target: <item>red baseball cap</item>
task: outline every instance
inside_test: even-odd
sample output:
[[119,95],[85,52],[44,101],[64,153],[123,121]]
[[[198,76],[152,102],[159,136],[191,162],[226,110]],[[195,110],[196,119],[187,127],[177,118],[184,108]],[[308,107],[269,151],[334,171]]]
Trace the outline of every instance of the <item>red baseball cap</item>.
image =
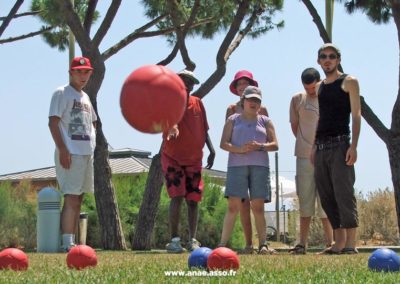
[[72,61],[70,67],[71,70],[75,70],[79,69],[83,70],[81,69],[93,70],[89,59],[85,57],[75,57]]
[[236,95],[238,95],[236,89],[236,82],[240,79],[245,78],[249,80],[250,81],[250,85],[258,87],[258,83],[257,81],[253,79],[253,74],[250,72],[246,70],[240,70],[235,74],[234,79],[231,83],[229,87],[231,92]]

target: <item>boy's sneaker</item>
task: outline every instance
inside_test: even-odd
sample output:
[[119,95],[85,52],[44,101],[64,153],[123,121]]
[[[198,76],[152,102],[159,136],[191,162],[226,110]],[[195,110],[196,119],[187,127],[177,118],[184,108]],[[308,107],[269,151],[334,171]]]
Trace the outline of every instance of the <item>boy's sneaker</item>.
[[192,251],[196,249],[201,247],[201,243],[197,240],[194,238],[193,238],[188,242],[187,247],[187,249],[190,251]]
[[62,252],[64,252],[68,253],[71,249],[71,248],[76,246],[77,245],[73,243],[67,246],[62,246],[61,248]]
[[186,251],[181,245],[180,238],[178,237],[174,237],[176,238],[172,238],[171,242],[166,245],[166,249],[168,253],[182,253]]

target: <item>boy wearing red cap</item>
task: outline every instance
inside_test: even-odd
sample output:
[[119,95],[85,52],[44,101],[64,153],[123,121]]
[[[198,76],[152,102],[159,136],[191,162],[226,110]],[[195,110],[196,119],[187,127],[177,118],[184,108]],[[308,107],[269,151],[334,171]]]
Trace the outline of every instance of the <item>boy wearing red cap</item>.
[[83,90],[90,78],[93,70],[89,59],[84,57],[77,57],[72,60],[69,72],[70,76],[70,80],[69,84],[58,88],[54,93],[51,100],[49,115],[49,126],[51,134],[56,146],[55,155],[56,174],[58,183],[64,196],[64,202],[61,214],[62,249],[67,252],[74,244],[75,235],[74,234],[79,218],[81,205],[84,193],[94,191],[93,162],[93,156],[96,139],[95,129],[97,117],[89,98],[89,97]]

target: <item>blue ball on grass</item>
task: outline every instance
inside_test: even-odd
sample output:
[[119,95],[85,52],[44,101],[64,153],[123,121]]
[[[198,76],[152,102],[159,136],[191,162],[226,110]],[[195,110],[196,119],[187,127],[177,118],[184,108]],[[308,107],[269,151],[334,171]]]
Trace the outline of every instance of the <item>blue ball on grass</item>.
[[213,251],[210,248],[206,247],[201,247],[196,249],[189,255],[188,262],[189,269],[197,268],[198,269],[206,269],[207,267],[207,262],[209,254]]
[[373,251],[373,252],[369,258],[368,263],[369,270],[370,269],[376,271],[392,272],[399,271],[400,269],[400,258],[395,251],[392,250],[387,248],[380,248]]

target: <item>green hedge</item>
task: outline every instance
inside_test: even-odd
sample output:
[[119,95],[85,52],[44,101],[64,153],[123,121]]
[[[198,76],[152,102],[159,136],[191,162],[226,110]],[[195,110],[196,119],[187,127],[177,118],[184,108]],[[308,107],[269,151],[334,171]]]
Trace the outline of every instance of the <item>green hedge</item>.
[[[210,178],[204,176],[204,194],[202,202],[199,205],[199,221],[197,238],[201,241],[204,246],[214,247],[218,244],[221,232],[222,224],[227,205],[220,186],[211,182]],[[113,179],[114,184],[116,191],[117,199],[125,234],[128,240],[134,229],[143,195],[147,178],[147,174],[143,174],[135,177],[117,177]],[[170,241],[170,237],[168,219],[169,204],[170,200],[167,194],[165,187],[163,187],[161,193],[160,202],[153,233],[152,243],[152,247],[161,249],[164,248],[166,243]],[[186,203],[184,202],[181,209],[180,234],[183,240],[188,240],[188,228]],[[231,244],[235,247],[240,246],[243,240],[242,233],[238,234],[239,228],[235,228],[233,235]]]
[[[23,247],[28,250],[34,250],[36,246],[37,198],[28,199],[30,186],[29,181],[23,181],[17,187],[13,187],[8,183],[0,183],[0,229],[2,233],[0,237],[0,248],[9,247]],[[213,183],[209,177],[204,176],[204,194],[203,199],[199,206],[199,220],[197,237],[203,246],[216,247],[220,238],[224,216],[227,206],[227,202],[223,195],[221,186]],[[130,240],[136,224],[148,173],[144,173],[138,176],[117,176],[112,179],[116,193],[117,201],[126,242],[130,247]],[[152,247],[156,249],[164,249],[166,243],[170,241],[170,237],[168,220],[169,198],[163,186],[152,239]],[[86,194],[84,199],[81,211],[89,214],[88,221],[87,244],[96,248],[102,248],[100,228],[97,215],[95,198],[93,194]],[[230,247],[239,248],[244,246],[244,240],[240,222],[237,221],[231,238]],[[182,239],[187,241],[188,237],[187,210],[185,201],[182,206],[180,228]]]
[[10,183],[0,183],[0,190],[0,248],[9,247],[20,247],[30,249],[36,247],[36,202],[33,200],[28,200],[29,186],[29,182],[23,182],[16,187],[12,187]]

